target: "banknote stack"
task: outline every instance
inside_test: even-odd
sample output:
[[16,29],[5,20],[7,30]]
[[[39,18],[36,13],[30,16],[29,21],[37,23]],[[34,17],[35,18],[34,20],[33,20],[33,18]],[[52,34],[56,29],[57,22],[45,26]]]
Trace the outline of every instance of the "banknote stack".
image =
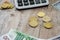
[[21,32],[19,32],[16,30],[11,29],[8,33],[1,36],[0,39],[1,40],[43,40],[45,39],[40,39],[27,35]]

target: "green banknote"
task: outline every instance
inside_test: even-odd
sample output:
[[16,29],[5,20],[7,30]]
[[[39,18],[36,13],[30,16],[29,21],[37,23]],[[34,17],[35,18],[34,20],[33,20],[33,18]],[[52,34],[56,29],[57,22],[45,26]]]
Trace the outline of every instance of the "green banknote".
[[8,33],[8,37],[9,35],[10,39],[15,40],[43,40],[45,39],[41,39],[33,37],[29,35],[23,33],[16,30],[11,29]]

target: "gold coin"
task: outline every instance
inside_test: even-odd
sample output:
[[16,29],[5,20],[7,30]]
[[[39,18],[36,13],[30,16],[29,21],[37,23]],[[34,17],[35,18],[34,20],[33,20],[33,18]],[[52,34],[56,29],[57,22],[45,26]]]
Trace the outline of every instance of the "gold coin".
[[28,23],[30,24],[29,25],[34,28],[38,26],[38,21],[32,21]]
[[40,17],[44,17],[45,15],[45,13],[43,12],[39,12],[37,15]]
[[34,28],[37,27],[38,23],[38,20],[36,16],[33,16],[29,18],[29,25]]
[[3,3],[1,6],[3,8],[7,8],[6,4]]
[[43,24],[45,28],[48,28],[49,29],[53,27],[53,24],[50,22],[45,23]]
[[13,8],[14,7],[13,4],[10,3],[10,8]]
[[35,21],[33,20],[37,21],[38,20],[37,17],[33,16],[29,18],[29,21]]
[[49,16],[44,16],[43,19],[44,22],[48,22],[52,20],[51,19]]
[[6,1],[0,6],[3,8],[7,8],[8,6],[8,2]]
[[9,7],[9,9],[14,7],[13,4],[9,3],[7,3],[8,8],[7,6],[8,9]]

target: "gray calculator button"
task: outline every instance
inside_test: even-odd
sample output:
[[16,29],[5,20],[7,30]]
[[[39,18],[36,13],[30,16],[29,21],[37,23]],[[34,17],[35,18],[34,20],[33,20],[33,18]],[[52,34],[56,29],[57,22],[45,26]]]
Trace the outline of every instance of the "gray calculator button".
[[23,0],[25,6],[29,5],[28,0]]
[[26,6],[30,4],[28,2],[24,2],[25,7]]
[[40,0],[35,0],[36,4],[40,4]]
[[23,3],[18,3],[18,6],[23,6]]
[[22,0],[17,0],[18,3],[22,2]]
[[23,2],[28,2],[28,0],[23,0]]
[[34,0],[29,0],[31,6],[32,5],[34,4]]

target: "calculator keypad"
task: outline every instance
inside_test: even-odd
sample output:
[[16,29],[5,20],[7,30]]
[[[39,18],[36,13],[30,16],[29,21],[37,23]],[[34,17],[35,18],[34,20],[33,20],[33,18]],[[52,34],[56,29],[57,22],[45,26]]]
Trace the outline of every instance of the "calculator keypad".
[[26,6],[29,5],[33,5],[37,4],[46,3],[46,0],[18,0],[18,6],[24,6],[22,5]]
[[[38,7],[37,6],[42,6],[50,4],[48,2],[48,0],[16,0],[15,3],[17,1],[16,7],[19,9],[19,8],[25,8],[36,7],[34,6]],[[17,4],[18,4],[18,5],[17,6]],[[40,5],[40,4],[41,4],[42,5]],[[20,6],[21,6],[22,7],[20,7]]]

